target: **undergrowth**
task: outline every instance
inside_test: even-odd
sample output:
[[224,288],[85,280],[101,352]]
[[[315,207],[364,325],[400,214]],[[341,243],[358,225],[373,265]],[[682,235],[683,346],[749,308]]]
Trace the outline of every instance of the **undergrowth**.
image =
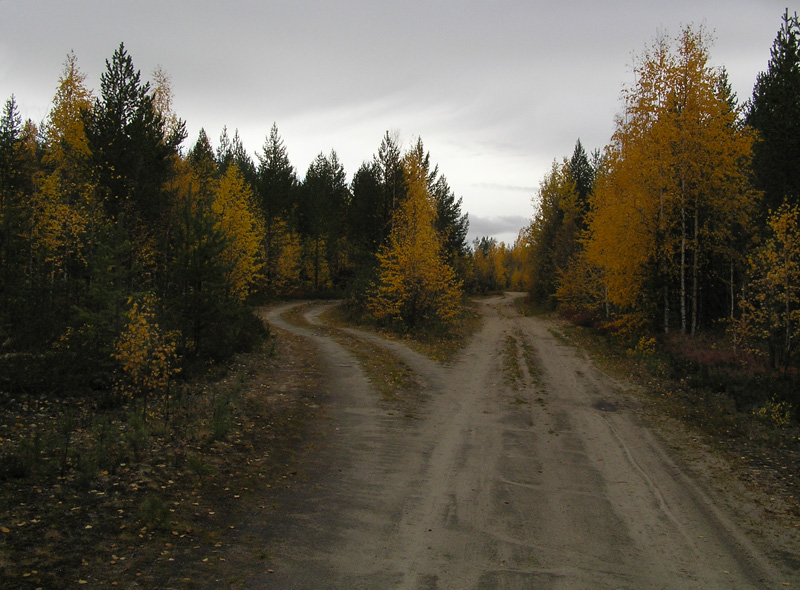
[[187,587],[220,569],[208,566],[234,529],[229,524],[239,508],[254,509],[248,504],[251,492],[269,482],[284,481],[287,461],[315,406],[312,383],[318,378],[311,358],[287,336],[282,336],[277,356],[273,339],[251,353],[239,355],[224,366],[213,365],[206,374],[172,389],[170,394],[149,399],[145,408],[141,399],[111,402],[106,395],[0,394],[0,588],[122,587]]

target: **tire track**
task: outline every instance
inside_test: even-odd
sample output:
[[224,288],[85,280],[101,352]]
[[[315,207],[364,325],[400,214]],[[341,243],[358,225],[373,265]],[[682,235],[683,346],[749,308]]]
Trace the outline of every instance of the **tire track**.
[[346,329],[347,335],[386,349],[410,366],[424,385],[426,397],[412,421],[386,408],[352,355],[318,326],[322,305],[304,313],[312,327],[298,328],[280,318],[287,305],[271,312],[267,318],[276,327],[307,337],[329,364],[331,436],[307,471],[308,484],[286,496],[287,516],[277,517],[285,535],[270,546],[269,573],[247,582],[253,588],[402,588],[406,589],[583,588],[749,588],[780,587],[781,574],[670,458],[639,421],[624,393],[586,359],[554,337],[548,321],[518,316],[510,296],[482,300],[483,327],[452,365],[442,366],[399,343],[360,330]]

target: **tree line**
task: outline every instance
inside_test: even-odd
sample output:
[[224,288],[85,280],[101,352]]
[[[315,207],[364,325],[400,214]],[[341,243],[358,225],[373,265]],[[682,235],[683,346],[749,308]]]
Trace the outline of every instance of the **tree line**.
[[468,215],[419,139],[404,153],[395,134],[385,133],[377,153],[359,167],[350,183],[335,151],[318,154],[300,179],[275,124],[254,160],[244,148],[238,133],[223,129],[216,150],[202,128],[192,147],[185,151],[186,124],[174,111],[169,77],[160,68],[146,82],[122,43],[106,63],[97,96],[88,89],[74,53],[67,56],[49,114],[43,122],[22,121],[14,95],[6,101],[0,120],[0,370],[4,389],[96,387],[144,397],[161,392],[183,367],[220,360],[259,341],[265,329],[252,313],[252,305],[275,297],[346,295],[353,304],[383,322],[406,328],[430,322],[448,324],[460,311],[462,288],[469,270]]
[[800,163],[800,23],[786,11],[766,71],[758,75],[752,97],[742,105],[732,91],[724,68],[710,65],[710,37],[703,27],[686,26],[675,39],[662,34],[635,59],[635,82],[622,90],[623,109],[608,147],[589,154],[578,140],[572,156],[555,162],[540,183],[533,219],[511,246],[484,236],[467,245],[468,215],[419,139],[404,152],[395,134],[385,133],[376,152],[357,169],[350,182],[335,151],[317,155],[301,179],[274,124],[254,160],[237,134],[223,128],[215,149],[204,129],[187,151],[186,125],[173,110],[169,78],[160,68],[145,82],[122,43],[107,62],[97,97],[88,89],[73,53],[67,56],[50,112],[41,124],[21,120],[13,95],[6,103],[0,121],[0,360],[5,387],[34,387],[57,380],[156,393],[184,366],[223,358],[263,337],[263,327],[252,315],[252,305],[274,297],[344,295],[353,308],[401,331],[456,320],[463,294],[526,289],[535,301],[557,306],[578,318],[620,333],[702,334],[726,327],[737,350],[784,369],[796,365],[800,318],[798,226]]
[[765,359],[770,366],[786,370],[797,365],[800,334],[800,129],[800,20],[786,11],[771,51],[767,70],[757,76],[752,97],[742,105],[731,89],[725,68],[710,64],[710,36],[703,27],[687,26],[674,38],[664,34],[655,39],[634,62],[635,82],[622,89],[622,105],[609,146],[588,155],[579,140],[571,157],[555,162],[541,183],[532,223],[523,231],[533,299],[563,308],[579,320],[599,324],[610,330],[638,334],[681,334],[693,337],[726,328],[737,353]]

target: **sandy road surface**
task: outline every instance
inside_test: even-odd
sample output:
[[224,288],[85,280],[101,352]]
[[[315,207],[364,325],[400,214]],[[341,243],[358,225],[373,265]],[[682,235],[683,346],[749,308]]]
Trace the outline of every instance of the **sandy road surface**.
[[[797,585],[798,575],[770,561],[665,453],[657,440],[639,422],[631,401],[583,357],[554,337],[543,319],[518,317],[506,296],[482,302],[485,321],[482,330],[451,366],[441,366],[402,346],[353,331],[358,336],[383,342],[412,367],[425,385],[426,399],[413,419],[382,403],[353,357],[342,346],[314,330],[293,327],[279,317],[285,308],[275,309],[267,318],[274,326],[311,338],[329,367],[328,435],[304,470],[306,475],[274,501],[281,504],[263,574],[246,581],[253,588],[441,589],[562,588],[778,588]],[[306,315],[313,323],[319,308]]]

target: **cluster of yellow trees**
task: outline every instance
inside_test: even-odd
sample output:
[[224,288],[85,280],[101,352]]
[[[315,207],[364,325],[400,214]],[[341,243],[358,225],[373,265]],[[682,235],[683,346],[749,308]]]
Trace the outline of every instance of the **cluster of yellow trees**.
[[[753,186],[753,149],[762,138],[730,90],[725,70],[709,65],[709,39],[703,27],[686,26],[676,38],[661,36],[636,60],[634,84],[623,91],[623,109],[610,144],[589,161],[579,143],[571,160],[557,161],[540,186],[536,215],[524,234],[530,250],[532,294],[620,328],[674,330],[693,335],[725,318],[732,327],[738,347],[769,354],[773,363],[787,365],[800,335],[800,299],[797,292],[800,251],[797,205],[789,201],[773,212],[764,206],[763,193]],[[588,164],[591,175],[581,174]]]
[[528,291],[530,287],[530,258],[525,232],[520,232],[520,235],[511,247],[490,237],[476,238],[473,242],[472,258],[467,280],[469,291],[473,293],[485,293],[508,290],[520,292]]
[[[625,110],[606,154],[603,169],[595,181],[584,252],[588,264],[602,270],[606,301],[617,309],[644,312],[645,283],[655,280],[661,293],[662,327],[669,331],[673,305],[678,306],[681,331],[696,333],[700,310],[700,289],[714,279],[725,282],[725,278],[708,276],[723,264],[729,268],[741,268],[741,244],[752,230],[758,195],[748,184],[747,162],[752,147],[752,133],[737,126],[738,115],[722,73],[710,67],[704,32],[687,27],[672,48],[663,37],[640,59],[636,86],[625,93]],[[568,291],[569,283],[563,283],[563,290]]]

